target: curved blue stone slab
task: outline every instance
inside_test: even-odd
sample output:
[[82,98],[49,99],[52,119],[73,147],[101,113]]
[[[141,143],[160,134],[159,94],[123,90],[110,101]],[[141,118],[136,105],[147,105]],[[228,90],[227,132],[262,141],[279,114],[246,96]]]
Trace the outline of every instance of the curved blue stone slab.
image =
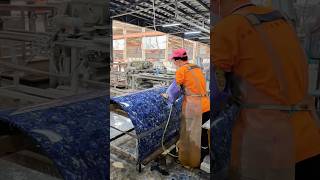
[[[156,88],[122,96],[111,98],[111,103],[115,103],[121,106],[122,109],[127,112],[129,117],[133,123],[136,133],[138,137],[138,162],[142,161],[151,154],[158,149],[161,148],[161,143],[163,132],[169,116],[170,107],[166,101],[160,94],[166,92],[166,88],[162,88]],[[180,117],[182,105],[182,97],[180,97],[174,105],[170,122],[166,132],[165,141],[170,140],[175,137],[179,134]]]
[[[235,121],[240,111],[240,107],[237,105],[228,103],[228,99],[231,95],[230,83],[230,79],[226,79],[226,83],[225,88],[221,91],[218,86],[214,67],[211,67],[210,78],[210,88],[211,92],[210,96],[211,108],[211,115],[210,113],[211,121],[210,135],[211,143],[210,155],[211,161],[211,171],[213,175],[217,175],[222,174],[227,171],[230,165],[231,157],[232,131]],[[225,107],[221,106],[224,105]]]
[[14,115],[9,112],[0,112],[0,121],[8,124],[19,129],[23,133],[31,138],[55,164],[61,175],[66,180],[105,180],[109,179],[109,136],[108,107],[109,97],[104,95],[80,100],[76,98],[66,102],[64,99],[62,104],[49,107],[45,107],[37,110],[31,110]]
[[215,117],[213,121],[211,121],[211,125],[210,134],[212,142],[211,157],[212,160],[211,167],[213,173],[219,173],[228,169],[231,159],[231,153],[232,133],[232,129],[234,125],[236,118],[240,111],[240,108],[236,105],[228,105],[227,109],[223,111],[219,112],[219,114]]

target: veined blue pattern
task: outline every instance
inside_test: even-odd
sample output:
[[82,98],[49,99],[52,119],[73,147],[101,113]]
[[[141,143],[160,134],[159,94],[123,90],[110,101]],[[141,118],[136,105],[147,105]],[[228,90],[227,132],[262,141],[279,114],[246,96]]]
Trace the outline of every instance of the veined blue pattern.
[[[169,116],[170,107],[166,101],[160,94],[166,92],[166,88],[162,88],[158,88],[150,89],[127,95],[111,98],[111,103],[116,103],[120,105],[124,111],[126,111],[134,126],[136,133],[138,137],[138,162],[142,161],[158,149],[161,148],[161,143],[162,137],[167,120]],[[170,123],[166,132],[165,140],[170,140],[175,137],[177,137],[179,133],[180,117],[182,105],[182,96],[176,102],[173,108]]]
[[[210,88],[211,92],[210,96],[211,108],[211,125],[210,134],[211,144],[212,148],[210,149],[211,167],[210,169],[213,174],[218,174],[228,169],[229,165],[230,165],[231,155],[232,133],[232,129],[235,121],[240,111],[240,107],[235,104],[227,104],[228,99],[231,95],[230,88],[230,81],[227,80],[225,88],[221,92],[219,89],[216,76],[214,67],[212,65],[210,76]],[[226,107],[222,109],[222,105],[226,105]]]
[[83,100],[76,99],[72,99],[57,106],[53,106],[12,115],[8,112],[0,112],[0,121],[8,124],[19,129],[25,134],[33,139],[46,155],[54,162],[62,177],[66,180],[105,180],[109,179],[109,134],[108,107],[109,97],[105,95],[101,95]]
[[215,117],[213,121],[211,121],[211,125],[210,134],[212,142],[211,157],[212,160],[211,167],[213,173],[217,173],[224,170],[229,167],[231,158],[231,150],[232,130],[233,126],[240,109],[237,105],[228,105],[227,109],[223,111],[222,111],[216,116]]

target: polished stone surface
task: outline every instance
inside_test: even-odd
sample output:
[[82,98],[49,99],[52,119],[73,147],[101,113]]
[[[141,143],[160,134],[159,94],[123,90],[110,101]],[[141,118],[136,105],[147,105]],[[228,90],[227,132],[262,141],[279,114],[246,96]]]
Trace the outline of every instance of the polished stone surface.
[[[138,161],[141,161],[148,157],[149,155],[161,147],[161,141],[165,126],[169,117],[170,107],[165,99],[161,95],[161,93],[166,93],[166,88],[164,87],[158,88],[150,89],[127,95],[111,98],[111,103],[115,103],[120,105],[123,110],[126,111],[134,126],[136,133],[138,137]],[[179,132],[180,118],[182,102],[182,98],[178,99],[173,108],[170,123],[166,132],[165,138],[165,142],[177,136]]]
[[88,180],[107,179],[109,178],[108,170],[109,166],[108,162],[109,158],[109,126],[107,109],[108,109],[107,103],[110,99],[105,95],[99,95],[88,98],[89,95],[83,95],[82,97],[66,98],[49,105],[32,109],[16,114],[10,114],[10,112],[0,112],[0,121],[14,127],[19,129],[23,133],[33,139],[40,148],[54,163],[63,178],[67,180],[75,180],[84,179]]
[[240,110],[238,106],[234,105],[230,106],[229,106],[227,110],[223,111],[220,112],[214,119],[211,123],[210,135],[211,137],[211,157],[212,161],[211,168],[213,173],[217,173],[223,170],[228,167],[231,159],[231,149],[232,131],[233,125],[236,118],[235,118],[239,111]]
[[[227,101],[231,94],[229,86],[230,86],[230,81],[227,81],[224,89],[220,90],[218,86],[218,82],[215,71],[211,66],[210,83],[210,88],[211,92],[210,96],[211,106],[211,128],[210,130],[211,148],[210,156],[211,160],[210,169],[213,174],[218,174],[225,170],[229,167],[231,158],[232,129],[235,121],[240,109],[237,105],[233,104],[228,104]],[[226,107],[222,108],[224,104]]]
[[[123,132],[127,132],[128,131],[134,128],[134,127],[130,119],[126,117],[119,115],[113,112],[110,112],[110,139],[115,138],[115,137],[120,135],[124,133]],[[113,127],[118,128],[116,129],[112,128]]]

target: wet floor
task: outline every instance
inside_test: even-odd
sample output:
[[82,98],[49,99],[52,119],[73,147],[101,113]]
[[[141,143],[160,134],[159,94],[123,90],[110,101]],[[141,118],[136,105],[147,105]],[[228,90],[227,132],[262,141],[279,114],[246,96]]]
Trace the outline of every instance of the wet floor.
[[110,169],[110,179],[113,180],[138,180],[136,179],[143,180],[202,180],[209,179],[210,175],[202,171],[198,170],[189,170],[183,167],[173,160],[165,166],[160,166],[162,170],[166,171],[170,174],[164,175],[159,172],[160,171],[152,170],[151,171],[151,167],[157,163],[150,163],[144,167],[142,167],[142,171],[140,174],[137,169],[134,161],[122,158],[115,154],[111,154]]
[[[159,163],[151,162],[142,168],[142,172],[139,172],[137,168],[135,159],[134,158],[136,154],[135,152],[136,142],[132,137],[124,136],[112,142],[111,142],[110,165],[110,179],[113,180],[203,180],[210,179],[210,175],[198,169],[192,170],[187,169],[183,167],[173,158],[169,156],[164,157],[160,166]],[[155,167],[160,167],[160,171],[153,170]],[[114,147],[120,148],[122,150],[117,149],[113,148]]]

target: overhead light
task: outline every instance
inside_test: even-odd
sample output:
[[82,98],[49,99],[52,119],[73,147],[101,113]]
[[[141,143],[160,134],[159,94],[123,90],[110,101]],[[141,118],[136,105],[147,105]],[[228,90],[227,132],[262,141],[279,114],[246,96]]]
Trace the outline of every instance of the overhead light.
[[200,37],[197,39],[203,40],[210,39],[210,37]]
[[180,23],[172,23],[174,24],[170,24],[162,25],[162,27],[169,27],[178,26],[182,24]]
[[202,32],[200,31],[193,31],[191,32],[185,32],[184,34],[186,35],[199,34]]

